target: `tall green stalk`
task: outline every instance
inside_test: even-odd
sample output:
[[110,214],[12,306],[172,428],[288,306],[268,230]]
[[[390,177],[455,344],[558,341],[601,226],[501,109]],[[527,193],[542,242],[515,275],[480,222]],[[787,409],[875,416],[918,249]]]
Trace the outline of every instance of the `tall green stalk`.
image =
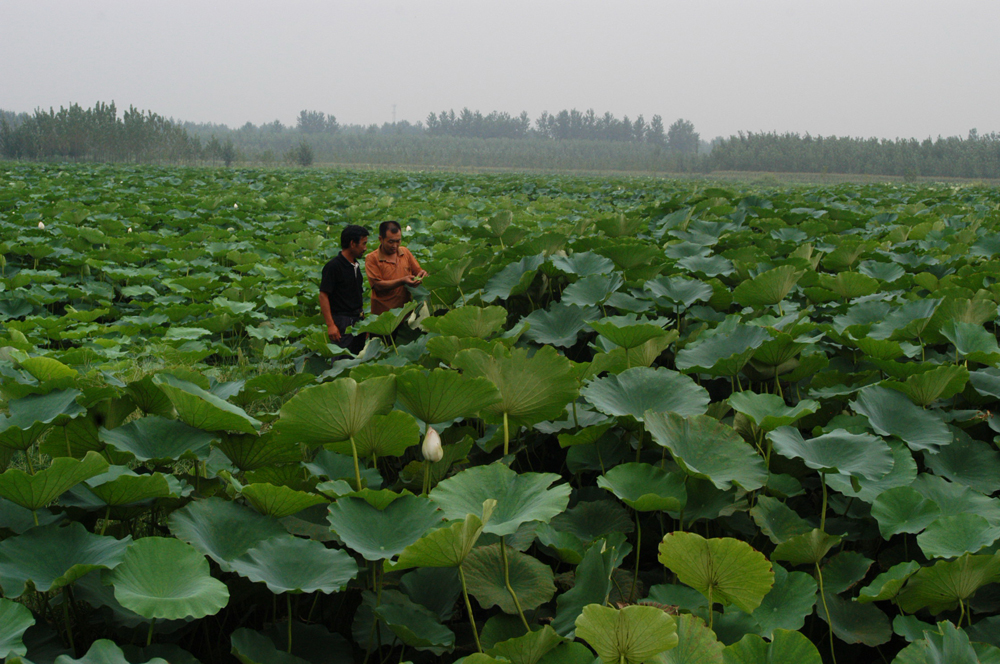
[[356,482],[356,488],[357,492],[362,490],[361,478],[359,464],[358,454],[353,435],[350,438]]
[[483,652],[478,633],[478,629],[476,625],[467,589],[466,579],[464,573],[461,563],[458,567],[464,600],[466,607],[468,616],[477,648],[478,652],[482,653]]
[[527,631],[530,632],[531,630],[517,596],[511,585],[509,577],[509,564],[506,549],[505,539],[501,535],[500,540],[503,567],[504,565],[504,580],[506,588],[511,596],[520,617]]

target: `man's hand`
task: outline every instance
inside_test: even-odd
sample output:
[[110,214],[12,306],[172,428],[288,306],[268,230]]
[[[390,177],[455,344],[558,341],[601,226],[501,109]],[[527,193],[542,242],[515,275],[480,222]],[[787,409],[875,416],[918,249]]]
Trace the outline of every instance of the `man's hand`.
[[328,326],[328,335],[332,342],[336,343],[340,341],[341,337],[341,333],[335,324]]
[[398,280],[402,285],[406,285],[411,286],[416,285],[419,281],[412,275],[408,274]]
[[416,276],[416,280],[421,280],[425,278],[428,274],[426,270],[421,269]]

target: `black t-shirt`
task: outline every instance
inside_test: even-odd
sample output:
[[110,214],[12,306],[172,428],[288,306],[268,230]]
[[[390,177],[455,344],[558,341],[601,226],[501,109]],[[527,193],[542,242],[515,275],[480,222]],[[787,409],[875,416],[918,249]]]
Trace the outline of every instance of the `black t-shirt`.
[[341,253],[339,253],[323,267],[320,292],[327,293],[332,314],[341,315],[360,316],[363,311],[363,303],[362,292],[364,271],[359,263],[351,264]]

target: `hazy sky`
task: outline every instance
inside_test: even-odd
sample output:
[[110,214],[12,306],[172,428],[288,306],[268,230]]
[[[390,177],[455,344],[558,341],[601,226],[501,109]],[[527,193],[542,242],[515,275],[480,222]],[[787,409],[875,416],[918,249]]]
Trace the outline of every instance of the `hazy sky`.
[[238,125],[278,120],[291,125],[302,108],[332,113],[342,123],[380,123],[396,119],[416,122],[441,109],[527,111],[534,120],[542,110],[588,109],[628,116],[660,114],[667,124],[680,117],[691,120],[704,139],[745,130],[888,137],[919,137],[1000,131],[1000,3],[996,0],[649,0],[486,0],[307,0],[219,2],[212,1],[0,0],[0,109],[20,111],[115,100],[120,110],[132,105],[178,119]]

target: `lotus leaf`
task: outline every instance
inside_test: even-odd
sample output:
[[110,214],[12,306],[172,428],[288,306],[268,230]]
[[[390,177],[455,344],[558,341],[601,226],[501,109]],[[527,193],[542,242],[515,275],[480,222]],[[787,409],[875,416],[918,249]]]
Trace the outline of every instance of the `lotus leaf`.
[[103,582],[114,587],[115,597],[123,606],[149,619],[176,619],[199,618],[217,613],[228,604],[229,592],[225,584],[211,577],[207,560],[190,545],[175,539],[156,537],[147,537],[130,544],[120,565],[101,574]]
[[950,664],[978,664],[996,659],[981,658],[970,641],[970,637],[962,630],[957,628],[949,622],[939,622],[936,629],[928,629],[922,632],[923,638],[916,640],[897,654],[894,664],[934,664],[946,662]]
[[497,403],[500,399],[500,395],[495,385],[486,378],[466,376],[457,372],[444,369],[436,369],[430,372],[412,371],[403,372],[397,379],[397,395],[400,402],[407,410],[420,420],[429,425],[446,422],[463,417],[472,417],[488,406]]
[[773,564],[775,584],[752,614],[759,626],[761,635],[767,638],[772,638],[775,630],[780,629],[797,630],[802,628],[806,617],[812,614],[817,598],[817,583],[810,575],[800,572],[787,572],[781,565]]
[[929,567],[923,567],[909,578],[897,598],[897,602],[902,610],[908,613],[913,613],[923,608],[927,608],[933,616],[954,608],[971,597],[980,587],[1000,580],[1000,556],[983,554],[975,555],[966,554],[953,561],[939,561]]
[[390,336],[409,314],[418,306],[419,302],[411,301],[402,307],[393,309],[382,313],[376,317],[372,316],[352,326],[352,334],[358,334],[366,333],[380,336]]
[[567,483],[548,488],[560,476],[547,473],[517,473],[500,463],[467,469],[441,482],[430,494],[431,500],[442,508],[445,519],[464,519],[466,515],[480,512],[485,501],[490,499],[497,500],[497,505],[489,522],[484,525],[484,532],[502,536],[514,534],[522,524],[534,521],[549,522],[552,518],[566,509],[571,489]]
[[812,529],[809,523],[784,503],[770,496],[759,495],[755,505],[750,511],[750,515],[761,530],[774,544],[780,544],[800,535],[804,535]]
[[463,306],[452,310],[442,317],[438,318],[427,318],[422,321],[422,326],[429,331],[437,332],[443,336],[470,337],[482,339],[487,339],[498,333],[502,328],[507,316],[507,312],[503,307],[493,306],[483,308],[471,306]]
[[10,401],[7,406],[10,416],[0,415],[0,446],[18,450],[25,450],[38,440],[40,436],[52,426],[63,425],[85,413],[85,408],[78,403],[78,399],[82,394],[79,390],[67,389],[53,391],[43,395],[30,395]]
[[[893,469],[883,477],[876,480],[837,474],[827,474],[825,478],[826,484],[831,488],[849,497],[856,497],[865,502],[872,503],[880,495],[890,489],[902,486],[909,486],[917,476],[917,466],[907,446],[896,440],[890,439],[887,443],[892,451],[893,457]],[[853,487],[856,483],[858,490]]]
[[755,425],[765,432],[769,432],[780,427],[790,425],[802,418],[819,410],[821,404],[812,400],[804,400],[799,402],[793,407],[787,406],[782,398],[776,395],[768,394],[761,394],[745,391],[735,393],[730,396],[728,401],[734,410],[743,414],[753,421]]
[[261,514],[237,503],[213,497],[195,501],[172,513],[168,519],[168,524],[173,535],[194,547],[217,562],[224,571],[231,571],[230,563],[250,549],[271,538],[286,535],[286,531],[276,519]]
[[885,572],[879,575],[867,586],[862,588],[857,598],[859,603],[887,600],[895,598],[905,582],[913,573],[920,569],[920,565],[915,561],[909,561],[895,565]]
[[788,458],[799,458],[809,467],[824,473],[839,473],[876,480],[883,477],[892,470],[894,460],[891,450],[887,444],[877,437],[869,434],[852,434],[843,429],[838,429],[826,434],[805,440],[797,429],[785,426],[777,429],[768,434],[768,438],[773,444],[775,451]]
[[734,605],[748,613],[754,611],[772,588],[775,576],[770,564],[762,555],[744,542],[730,538],[720,538],[706,539],[694,533],[674,532],[666,535],[659,546],[659,561],[677,574],[678,580],[696,589],[708,598],[710,606],[715,602]]
[[597,479],[597,485],[612,492],[626,504],[638,511],[680,511],[686,502],[686,492],[682,473],[668,473],[647,463],[628,463],[616,466]]
[[599,254],[587,251],[575,253],[568,256],[553,256],[550,261],[554,267],[565,273],[582,277],[594,275],[609,274],[614,271],[615,265],[611,260]]
[[302,458],[302,453],[296,442],[275,437],[272,430],[261,435],[224,432],[220,432],[217,448],[242,472],[254,471],[274,465],[297,462]]
[[[470,552],[462,566],[470,594],[474,596],[484,609],[496,605],[507,614],[517,614],[517,608],[505,584],[504,565],[499,543],[475,548]],[[515,550],[507,552],[510,584],[518,598],[522,609],[533,610],[551,599],[555,593],[552,570],[537,559]]]
[[231,634],[231,653],[243,664],[311,664],[308,660],[277,649],[271,639],[264,635],[246,628],[238,628]]
[[[101,639],[94,642],[83,657],[76,659],[64,654],[59,656],[55,659],[54,664],[134,664],[125,657],[125,653],[111,640]],[[173,664],[159,657],[154,657],[143,661],[141,664]]]
[[938,399],[948,399],[963,390],[969,378],[969,372],[965,367],[952,365],[941,365],[930,370],[907,377],[905,381],[885,381],[880,385],[896,390],[905,394],[917,405],[925,408]]
[[605,540],[599,540],[590,546],[576,570],[574,587],[557,597],[557,610],[552,625],[558,634],[572,639],[575,632],[575,621],[581,614],[585,606],[593,604],[605,604],[612,589],[612,573],[631,548],[625,545],[620,549],[609,547]]
[[[375,459],[387,456],[401,457],[407,450],[420,442],[420,429],[413,416],[401,411],[392,411],[387,414],[373,416],[367,425],[357,433],[355,439],[358,455],[364,458]],[[327,449],[343,454],[351,454],[350,442],[340,442],[327,445]]]
[[475,545],[483,531],[484,521],[488,522],[496,505],[496,501],[491,499],[484,502],[481,518],[475,514],[468,514],[464,521],[454,523],[449,526],[433,531],[405,548],[399,556],[397,563],[393,566],[393,570],[404,569],[411,567],[431,568],[450,567],[459,567]]
[[597,319],[600,315],[597,307],[583,307],[561,303],[554,303],[547,309],[537,309],[523,319],[529,326],[525,333],[525,337],[539,344],[557,346],[567,348],[573,346],[577,341],[580,332],[586,329],[588,323]]
[[879,386],[869,386],[862,389],[852,406],[855,411],[867,417],[875,433],[884,436],[894,435],[900,438],[914,451],[923,450],[935,453],[942,447],[951,444],[953,437],[940,417],[931,412],[922,409],[901,393]]
[[654,338],[666,336],[667,332],[662,326],[633,317],[625,317],[619,316],[606,318],[596,322],[589,323],[590,327],[617,346],[628,349],[637,347]]
[[723,664],[822,664],[822,659],[815,645],[799,632],[780,629],[776,629],[769,644],[756,634],[748,634],[736,643],[726,647],[723,656]]
[[578,636],[586,641],[594,648],[601,660],[607,664],[619,664],[624,661],[630,664],[640,664],[677,645],[678,641],[676,620],[658,608],[635,605],[618,609],[592,604],[585,607],[576,621],[576,631]]
[[542,254],[541,255],[527,256],[516,262],[510,263],[488,280],[483,289],[482,301],[487,303],[500,299],[505,301],[512,296],[523,294],[529,288],[545,258]]
[[954,558],[966,553],[975,553],[992,544],[1000,537],[1000,527],[992,526],[980,515],[964,513],[953,516],[943,516],[930,523],[922,533],[917,536],[917,543],[928,558]]
[[309,507],[329,502],[323,497],[315,494],[293,489],[289,487],[265,483],[253,483],[241,487],[240,493],[250,504],[253,508],[263,515],[280,518],[293,515]]
[[334,442],[347,440],[356,435],[367,425],[374,415],[387,413],[392,409],[396,395],[395,377],[391,375],[372,379],[359,383],[350,378],[341,378],[328,383],[303,389],[282,406],[280,419],[275,425],[276,435],[281,439],[293,441],[311,446],[318,446]]
[[973,439],[961,431],[955,431],[955,438],[953,443],[941,449],[938,454],[924,454],[925,465],[938,476],[946,478],[957,484],[961,484],[987,495],[991,495],[1000,489],[1000,453],[987,444]]
[[454,632],[439,623],[436,616],[428,610],[418,605],[404,606],[399,604],[385,603],[375,608],[374,612],[403,643],[418,650],[425,650],[439,656],[445,652],[450,652],[454,645],[455,637]]
[[80,460],[65,457],[54,459],[49,467],[32,475],[15,468],[10,468],[0,475],[0,498],[5,498],[18,505],[30,510],[38,510],[46,506],[67,490],[89,478],[107,471],[110,464],[95,452],[90,451]]
[[756,349],[771,338],[768,332],[758,327],[746,325],[737,325],[727,335],[720,334],[686,347],[677,353],[676,362],[677,369],[686,373],[705,373],[718,376],[736,376],[753,355]]
[[360,497],[343,497],[330,505],[328,517],[332,530],[353,550],[368,560],[378,560],[389,559],[401,553],[410,545],[417,541],[429,530],[441,524],[443,516],[431,502],[412,495],[402,495],[379,509]]
[[709,402],[708,392],[688,377],[664,368],[635,367],[617,375],[593,380],[581,391],[582,396],[603,413],[613,416],[630,416],[642,422],[646,411],[658,413],[675,413],[681,416],[692,416],[704,413]]
[[728,489],[735,483],[747,490],[754,490],[763,486],[767,477],[767,471],[762,458],[731,428],[708,416],[698,415],[687,417],[672,412],[662,413],[647,411],[645,415],[645,423],[654,441],[669,450],[677,463],[689,474],[696,478],[709,479],[718,489]]
[[819,529],[814,529],[806,533],[796,535],[776,546],[771,556],[773,560],[786,561],[793,565],[816,564],[820,562],[833,547],[840,543],[842,537],[835,535],[830,535]]
[[27,650],[22,641],[23,634],[31,625],[35,624],[35,620],[30,610],[21,604],[5,599],[0,599],[0,657],[20,656],[26,655]]
[[713,290],[710,285],[695,279],[688,279],[681,277],[662,277],[647,281],[644,288],[654,296],[676,306],[681,306],[686,309],[698,301],[708,301],[713,295]]
[[843,599],[839,594],[827,593],[823,602],[817,603],[817,615],[831,626],[835,635],[846,643],[861,643],[872,647],[881,645],[891,640],[892,634],[889,618],[872,603],[863,604]]
[[568,642],[565,638],[557,634],[551,627],[546,625],[541,629],[497,643],[486,651],[489,655],[505,659],[513,664],[537,664],[548,653],[561,644]]
[[805,272],[789,265],[774,268],[738,285],[733,292],[733,297],[735,301],[744,306],[756,308],[779,304],[788,294]]
[[229,566],[236,573],[255,582],[264,582],[272,593],[303,593],[320,592],[328,594],[341,590],[358,574],[358,566],[352,557],[344,551],[329,549],[319,542],[293,537],[289,535],[270,538],[259,542],[239,557],[231,561]]
[[182,459],[207,460],[210,450],[210,445],[217,437],[211,433],[188,425],[176,420],[170,420],[157,416],[150,416],[135,420],[115,429],[106,429],[102,427],[99,431],[101,441],[121,451],[130,453],[139,461],[160,463]]
[[176,410],[180,419],[193,427],[207,431],[223,431],[228,430],[255,434],[262,423],[248,415],[240,408],[229,403],[192,383],[178,379],[168,374],[159,374],[152,380],[168,397]]

